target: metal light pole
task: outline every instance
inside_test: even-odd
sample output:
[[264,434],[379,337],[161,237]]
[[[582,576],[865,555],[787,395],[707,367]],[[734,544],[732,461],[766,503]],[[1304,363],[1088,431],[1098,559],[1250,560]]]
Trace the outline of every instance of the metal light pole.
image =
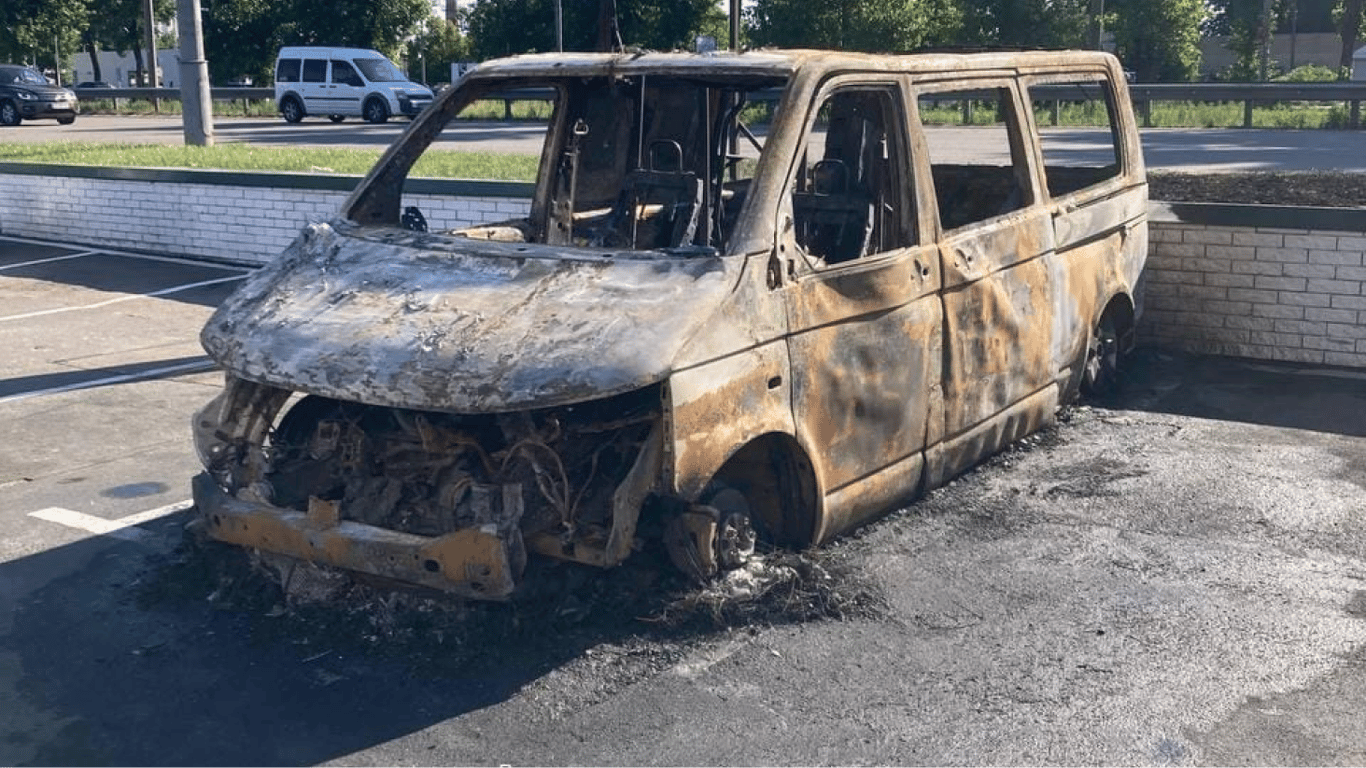
[[180,53],[181,91],[184,140],[186,145],[203,146],[214,146],[214,139],[212,117],[212,103],[207,62],[204,57],[200,0],[178,0],[177,10],[180,35]]
[[556,43],[556,52],[563,52],[563,19],[562,0],[555,0],[554,4]]
[[147,87],[158,88],[157,67],[157,55],[154,10],[154,0],[143,0],[144,24],[145,29],[144,40],[148,63],[147,68]]

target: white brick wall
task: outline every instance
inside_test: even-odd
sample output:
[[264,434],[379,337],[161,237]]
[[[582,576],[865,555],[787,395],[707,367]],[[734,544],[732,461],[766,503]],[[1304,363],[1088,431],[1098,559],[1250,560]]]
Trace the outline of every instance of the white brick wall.
[[1362,231],[1220,226],[1177,221],[1154,221],[1150,226],[1150,251],[1146,271],[1145,313],[1139,328],[1140,343],[1201,353],[1366,368],[1366,235]]
[[[344,191],[118,179],[8,173],[0,166],[0,232],[10,235],[48,239],[112,248],[263,264],[284,249],[306,223],[332,219],[349,193]],[[459,197],[447,195],[407,194],[402,204],[419,206],[432,229],[449,229],[526,215],[530,200],[511,197]]]
[[[1366,368],[1366,213],[1244,206],[1208,206],[1154,203],[1146,277],[1145,312],[1139,328],[1139,343],[1211,354]],[[157,178],[156,172],[68,168],[54,176],[15,164],[0,164],[0,233],[124,249],[261,264],[282,251],[305,223],[333,218],[348,192],[307,188],[317,181],[281,182],[281,186],[232,186],[207,173],[175,172],[175,182]],[[451,181],[451,194],[407,194],[403,204],[419,206],[433,229],[448,229],[524,216],[530,207],[526,186]],[[495,196],[476,192],[491,188],[509,193]],[[1348,222],[1324,228],[1323,221]]]

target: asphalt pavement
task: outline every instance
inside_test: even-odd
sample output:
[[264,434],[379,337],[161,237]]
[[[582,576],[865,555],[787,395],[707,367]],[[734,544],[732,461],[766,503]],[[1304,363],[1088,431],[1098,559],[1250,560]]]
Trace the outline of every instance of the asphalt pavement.
[[502,635],[454,632],[420,612],[396,638],[393,607],[307,609],[242,594],[252,582],[219,578],[202,555],[179,550],[195,461],[188,420],[220,384],[195,342],[200,323],[242,276],[243,269],[60,244],[0,238],[0,582],[0,764],[649,764],[1362,764],[1366,758],[1366,549],[1366,383],[1361,372],[1139,351],[1118,397],[1067,411],[1061,424],[813,557],[829,569],[834,590],[859,588],[879,599],[842,619],[801,620],[779,608],[764,618],[675,631],[604,598],[623,573],[578,572],[551,611],[502,606],[468,616],[504,627]]

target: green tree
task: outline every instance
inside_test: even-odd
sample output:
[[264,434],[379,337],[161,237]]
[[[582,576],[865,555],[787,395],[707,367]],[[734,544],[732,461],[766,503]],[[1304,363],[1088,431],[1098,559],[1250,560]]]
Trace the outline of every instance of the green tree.
[[248,75],[257,83],[272,82],[275,53],[284,45],[326,45],[376,49],[394,59],[403,48],[404,41],[414,35],[430,14],[429,0],[277,0],[202,0],[205,50],[216,83]]
[[[525,53],[554,51],[556,46],[554,0],[476,0],[469,16],[469,29],[475,58],[482,59]],[[717,11],[715,0],[617,0],[617,20],[622,41],[627,46],[656,50],[691,49],[696,33],[715,33]],[[597,46],[599,3],[586,0],[562,0],[564,49],[574,51],[595,50]]]
[[434,18],[429,21],[428,27],[414,38],[408,47],[409,75],[415,79],[424,77],[421,69],[425,68],[425,78],[427,82],[444,82],[450,79],[451,64],[470,60],[471,55],[469,41],[461,32],[457,21]]
[[1117,54],[1129,69],[1135,71],[1139,80],[1146,82],[1165,81],[1169,82],[1193,80],[1199,73],[1201,25],[1206,15],[1205,0],[1111,0],[1110,30],[1114,33]]
[[59,71],[66,69],[64,63],[78,48],[81,30],[85,27],[87,0],[3,0],[0,5],[0,61],[34,64],[41,68]]
[[1227,79],[1238,81],[1266,80],[1273,74],[1269,57],[1271,34],[1289,12],[1290,0],[1207,0],[1210,13],[1204,28],[1206,34],[1227,37],[1226,47],[1237,56],[1236,63],[1224,74]]
[[281,19],[280,37],[282,45],[321,45],[371,48],[397,59],[405,40],[419,31],[421,25],[431,14],[430,0],[288,0],[277,5],[285,14]]
[[965,0],[964,5],[964,42],[992,46],[1014,46],[1034,48],[1086,48],[1086,34],[1091,17],[1089,13],[1089,0]]
[[962,24],[962,14],[955,0],[756,0],[747,15],[749,37],[756,46],[801,47],[872,52],[904,52],[930,45],[941,45],[955,40]]
[[250,77],[255,84],[266,84],[272,82],[274,57],[281,44],[278,25],[279,21],[274,4],[268,0],[201,0],[204,48],[212,80],[219,85],[241,77]]
[[[92,60],[96,80],[102,80],[103,76],[99,69],[97,51],[106,50],[121,53],[133,52],[138,73],[143,72],[145,65],[143,51],[143,5],[141,0],[89,0],[88,12],[85,21],[85,28],[80,32],[81,44]],[[156,21],[162,23],[169,22],[175,15],[175,0],[156,0],[153,7]]]

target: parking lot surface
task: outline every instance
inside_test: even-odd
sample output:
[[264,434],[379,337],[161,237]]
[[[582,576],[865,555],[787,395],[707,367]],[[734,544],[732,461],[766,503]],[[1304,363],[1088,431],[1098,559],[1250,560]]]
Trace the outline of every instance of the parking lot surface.
[[1366,761],[1366,470],[1366,374],[1140,351],[1117,398],[1069,410],[1054,428],[819,554],[834,576],[880,596],[875,610],[815,622],[769,618],[674,632],[621,613],[596,573],[574,577],[579,595],[546,612],[504,605],[470,616],[504,622],[508,631],[480,647],[415,623],[401,656],[366,614],[320,635],[318,611],[228,597],[235,585],[205,578],[193,556],[179,551],[195,460],[187,422],[220,383],[195,341],[198,327],[245,273],[241,268],[0,237],[0,612],[0,764],[1025,764],[1360,764]]

